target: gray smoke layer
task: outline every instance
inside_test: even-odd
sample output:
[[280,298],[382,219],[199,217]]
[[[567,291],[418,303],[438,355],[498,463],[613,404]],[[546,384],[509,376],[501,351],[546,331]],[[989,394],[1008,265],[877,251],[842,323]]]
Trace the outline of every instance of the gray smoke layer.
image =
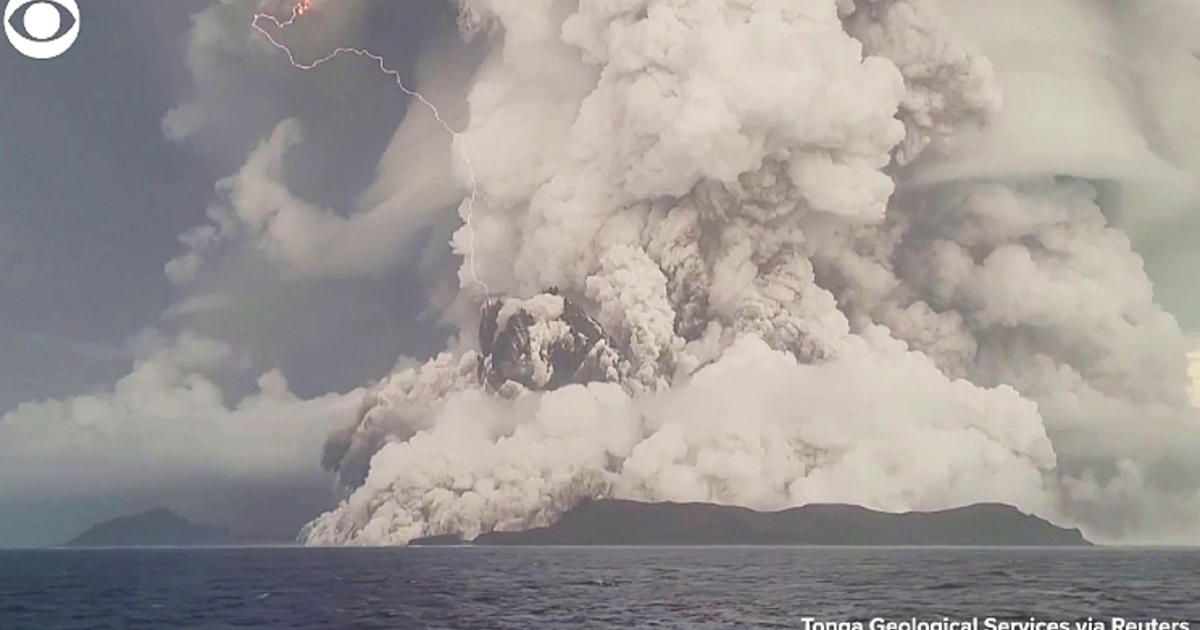
[[[488,51],[467,85],[469,122],[453,146],[456,173],[469,163],[479,197],[459,207],[457,298],[438,302],[462,329],[446,352],[422,365],[404,365],[369,390],[356,421],[329,439],[324,463],[338,473],[345,499],[302,534],[312,544],[398,544],[422,536],[543,526],[586,497],[718,502],[771,510],[810,502],[849,502],[886,510],[933,509],[983,501],[1003,501],[1104,539],[1184,540],[1200,531],[1199,417],[1188,399],[1187,347],[1176,321],[1160,308],[1131,240],[1108,220],[1162,182],[1173,202],[1186,198],[1200,136],[1167,133],[1184,123],[1176,102],[1149,88],[1136,103],[1084,106],[1069,81],[1102,91],[1113,75],[1161,89],[1163,78],[1131,42],[1149,32],[1196,95],[1200,73],[1170,46],[1196,34],[1194,6],[1167,1],[1098,10],[1064,0],[1042,15],[1039,4],[975,9],[951,0],[463,0],[461,23]],[[1061,56],[1022,60],[1011,43],[982,35],[980,12],[1024,15],[1033,43],[1054,37],[1050,23],[1105,31],[1124,65],[1096,69],[1091,47],[1064,31]],[[1105,131],[1144,140],[1102,152],[1069,144]],[[1058,87],[1027,72],[1029,65],[1070,78]],[[1042,118],[1068,105],[1075,108],[1052,125]],[[1171,137],[1170,151],[1145,139]]]

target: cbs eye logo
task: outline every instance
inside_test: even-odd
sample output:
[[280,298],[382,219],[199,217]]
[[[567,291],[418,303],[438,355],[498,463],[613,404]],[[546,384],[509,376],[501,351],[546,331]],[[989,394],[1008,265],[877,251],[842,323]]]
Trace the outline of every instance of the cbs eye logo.
[[23,55],[36,59],[48,59],[56,57],[67,51],[77,39],[80,26],[80,12],[75,0],[9,0],[4,13],[4,28],[6,36],[14,48]]

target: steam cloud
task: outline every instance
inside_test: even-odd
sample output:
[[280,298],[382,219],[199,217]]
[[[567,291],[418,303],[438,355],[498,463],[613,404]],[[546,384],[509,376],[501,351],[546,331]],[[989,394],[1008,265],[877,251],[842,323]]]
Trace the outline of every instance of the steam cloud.
[[321,469],[294,455],[299,451],[319,449],[322,439],[341,417],[352,412],[361,391],[302,400],[292,393],[284,376],[276,369],[258,376],[256,390],[235,404],[227,403],[212,374],[245,361],[229,344],[186,332],[172,339],[153,329],[141,333],[131,345],[135,358],[132,370],[106,390],[61,399],[26,402],[0,416],[0,470],[6,482],[0,487],[0,502],[7,506],[36,505],[48,495],[66,503],[83,503],[99,499],[118,502],[151,490],[185,501],[187,488],[237,479],[245,486],[298,483],[308,488],[320,488]]
[[[429,279],[433,301],[460,330],[445,352],[422,365],[404,364],[369,390],[356,421],[329,438],[323,459],[337,473],[346,498],[302,534],[312,544],[395,544],[418,537],[539,526],[588,497],[720,502],[770,510],[810,502],[849,502],[886,510],[933,509],[981,501],[1004,501],[1105,539],[1184,540],[1200,532],[1199,416],[1190,404],[1187,347],[1176,321],[1161,309],[1129,237],[1112,223],[1164,220],[1194,201],[1200,128],[1182,104],[1200,95],[1199,62],[1185,42],[1199,31],[1193,4],[1161,0],[1098,7],[1082,2],[1013,2],[991,8],[948,0],[544,0],[461,0],[461,23],[483,60],[448,49],[432,50],[426,60],[470,60],[475,73],[424,74],[422,90],[467,96],[462,132],[449,153],[426,142],[429,112],[413,108],[381,164],[380,183],[408,174],[420,155],[451,156],[455,166],[432,164],[419,200],[401,185],[376,183],[371,206],[347,220],[303,205],[281,183],[280,164],[301,136],[297,122],[283,122],[229,183],[232,207],[222,231],[249,231],[257,245],[304,273],[344,274],[391,259],[381,228],[397,243],[429,219],[455,189],[441,177],[470,160],[479,191],[471,223],[451,239],[459,258],[441,257]],[[526,352],[497,385],[497,336],[480,341],[481,326]],[[991,12],[1013,18],[1015,35],[992,34],[981,16]],[[178,276],[204,252],[190,251],[177,265]],[[182,110],[169,122],[174,134],[192,117]],[[580,358],[564,382],[564,352]]]

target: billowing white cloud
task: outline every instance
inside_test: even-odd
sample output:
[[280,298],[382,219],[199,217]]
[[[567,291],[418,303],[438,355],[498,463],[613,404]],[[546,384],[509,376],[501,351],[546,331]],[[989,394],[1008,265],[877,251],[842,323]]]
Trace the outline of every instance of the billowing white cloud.
[[[100,492],[144,482],[147,467],[166,480],[225,474],[243,479],[313,474],[322,434],[344,419],[323,453],[345,484],[343,502],[305,530],[310,543],[401,544],[416,536],[543,525],[584,497],[699,500],[775,508],[815,501],[846,501],[892,510],[937,508],[977,501],[1006,501],[1108,540],[1193,540],[1200,526],[1200,415],[1189,405],[1187,348],[1178,323],[1159,306],[1130,236],[1114,227],[1166,222],[1194,201],[1199,134],[1189,105],[1200,92],[1191,4],[1168,0],[1122,5],[1022,0],[987,5],[961,0],[574,1],[462,0],[462,21],[476,40],[441,39],[427,51],[416,84],[459,133],[448,134],[427,108],[410,105],[359,202],[341,210],[307,199],[290,168],[313,130],[289,113],[221,184],[208,223],[182,235],[184,251],[165,271],[190,291],[206,269],[245,255],[299,278],[363,279],[420,258],[440,316],[460,326],[447,351],[421,366],[407,361],[367,392],[299,400],[276,371],[261,376],[258,392],[230,407],[208,372],[239,358],[229,345],[189,335],[150,347],[110,392],[23,405],[0,418],[0,470],[15,492]],[[540,351],[571,332],[559,318],[568,298],[602,325],[619,358],[608,380],[541,392],[512,383],[497,394],[481,384],[480,303],[503,296],[534,313],[530,346]],[[247,28],[254,3],[226,0],[197,16],[188,51],[198,95],[162,121],[168,137],[193,140],[221,125],[242,102],[223,80],[230,65],[279,63],[278,53]],[[359,30],[365,3],[328,3],[286,39],[302,59],[318,58]],[[178,320],[232,307],[224,287],[199,286],[168,315]],[[452,247],[415,252],[412,236],[456,221]],[[317,86],[345,87],[338,73],[309,73]],[[534,351],[529,368],[544,377],[548,359]],[[103,472],[75,489],[80,469]]]
[[380,393],[378,414],[395,414],[391,430],[413,437],[384,446],[371,460],[370,475],[341,508],[315,521],[306,534],[312,543],[397,544],[418,536],[458,533],[471,537],[483,531],[544,525],[583,497],[610,496],[647,500],[705,501],[774,509],[811,502],[845,501],[887,510],[944,508],[988,497],[1042,513],[1057,514],[1047,475],[1055,467],[1055,456],[1034,405],[1007,387],[982,392],[966,382],[949,380],[923,355],[907,352],[881,334],[876,348],[861,339],[846,347],[839,358],[820,366],[806,365],[751,335],[737,339],[720,359],[675,388],[655,395],[632,397],[615,384],[573,385],[548,393],[499,400],[472,388],[450,395],[426,417],[418,413],[432,389],[421,386],[435,371],[399,373]]
[[207,115],[200,102],[192,101],[170,109],[163,118],[162,127],[164,135],[169,139],[176,142],[182,142],[200,130],[207,121]]
[[1167,0],[1108,4],[1101,8],[1087,0],[1061,0],[1050,4],[1033,0],[1016,0],[985,5],[963,0],[935,0],[950,26],[990,60],[1004,103],[983,127],[961,129],[953,152],[930,155],[904,175],[911,184],[977,177],[1023,177],[1050,173],[1119,182],[1124,205],[1134,208],[1126,213],[1119,207],[1108,208],[1135,232],[1195,206],[1200,193],[1194,173],[1200,166],[1200,129],[1188,105],[1200,98],[1200,59],[1194,55],[1195,36],[1200,27],[1194,2]]
[[138,356],[132,370],[109,389],[90,394],[23,403],[0,417],[0,504],[36,505],[142,495],[170,496],[173,490],[185,488],[224,492],[232,485],[310,483],[319,487],[324,476],[315,457],[326,434],[356,408],[361,396],[358,392],[301,400],[290,392],[286,379],[276,370],[258,377],[258,391],[231,406],[209,375],[222,369],[237,369],[245,360],[230,345],[186,332],[170,339],[153,331],[142,335],[130,345]]
[[1196,349],[1188,353],[1188,357],[1190,362],[1189,369],[1189,375],[1192,379],[1191,394],[1193,403],[1196,407],[1200,407],[1200,344],[1193,344]]
[[[232,248],[249,247],[266,256],[286,273],[315,278],[377,276],[419,259],[423,244],[414,238],[461,198],[469,175],[454,158],[454,130],[464,123],[466,81],[477,66],[480,51],[463,43],[451,29],[442,28],[428,38],[431,42],[415,65],[414,84],[425,100],[411,99],[405,116],[375,167],[376,177],[351,208],[332,208],[308,201],[293,192],[297,179],[289,165],[305,148],[305,126],[297,115],[278,122],[235,174],[218,183],[218,195],[224,202],[209,210],[210,222],[181,236],[185,251],[167,265],[167,275],[177,284],[185,285],[201,272],[206,260],[215,265]],[[258,68],[275,82],[295,80],[296,74],[333,90],[362,93],[361,98],[348,99],[354,108],[371,109],[373,95],[382,88],[403,94],[394,77],[372,71],[373,65],[339,61],[304,73],[287,65],[286,56],[250,27],[255,2],[233,2],[215,5],[196,16],[189,40],[189,62],[199,99],[218,100],[218,104],[191,101],[169,111],[162,124],[171,139],[180,139],[201,129],[202,124],[226,119],[208,111],[243,99],[231,98],[225,82],[237,84],[233,58]],[[317,4],[312,10],[320,19],[319,28],[304,20],[281,30],[266,19],[258,24],[291,48],[301,64],[326,56],[328,49],[353,40],[362,27],[369,3],[359,0]],[[264,8],[286,15],[287,9],[268,2]],[[357,72],[346,79],[346,64]],[[399,67],[403,77],[409,74],[407,67]]]
[[[453,240],[466,259],[458,273],[464,299],[529,298],[531,374],[547,373],[541,353],[563,324],[533,306],[551,287],[588,310],[620,348],[620,385],[594,383],[541,394],[507,386],[499,397],[481,391],[472,343],[479,317],[471,307],[455,311],[463,329],[454,352],[384,380],[369,397],[357,424],[331,438],[332,464],[341,466],[349,497],[307,531],[310,542],[400,543],[416,535],[542,524],[584,496],[693,499],[775,507],[817,500],[859,502],[889,509],[933,507],[972,501],[1007,500],[1057,520],[1080,524],[1096,539],[1193,537],[1200,520],[1197,414],[1188,403],[1185,347],[1179,325],[1157,305],[1141,259],[1108,216],[1133,212],[1147,182],[1161,187],[1160,206],[1189,198],[1190,165],[1155,142],[1149,122],[1175,123],[1156,95],[1130,96],[1119,78],[1152,79],[1136,46],[1151,18],[1074,2],[982,8],[975,2],[905,0],[728,3],[711,0],[556,4],[474,0],[463,3],[464,20],[492,43],[469,91],[470,121],[458,146],[480,182],[478,203],[459,211],[473,220]],[[1180,65],[1182,42],[1161,44]],[[997,15],[1025,30],[994,29]]]
[[[371,210],[347,217],[299,198],[289,191],[284,175],[284,160],[288,153],[304,140],[299,120],[290,119],[280,123],[271,134],[251,155],[238,173],[222,181],[218,186],[230,199],[230,207],[216,207],[210,213],[217,224],[190,230],[182,239],[189,250],[168,264],[166,272],[176,283],[185,283],[198,272],[205,256],[241,239],[288,272],[305,275],[351,277],[375,274],[393,268],[399,260],[414,256],[397,242],[411,242],[411,236],[429,223],[428,210],[449,205],[456,187],[449,179],[432,185],[438,189],[433,199],[413,200],[410,195],[398,200],[392,196],[419,194],[423,192],[394,191],[387,197],[387,209]],[[415,203],[419,211],[411,212]]]

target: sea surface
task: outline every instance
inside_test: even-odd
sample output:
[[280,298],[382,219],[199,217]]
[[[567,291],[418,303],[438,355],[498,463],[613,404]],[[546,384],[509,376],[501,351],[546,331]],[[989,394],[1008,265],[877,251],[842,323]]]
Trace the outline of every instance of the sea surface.
[[560,547],[448,548],[336,549],[281,548],[114,550],[57,550],[0,552],[0,629],[125,628],[803,628],[804,616],[827,621],[987,618],[1059,621],[1123,618],[1200,621],[1200,551],[1156,549],[1031,549],[762,547]]

